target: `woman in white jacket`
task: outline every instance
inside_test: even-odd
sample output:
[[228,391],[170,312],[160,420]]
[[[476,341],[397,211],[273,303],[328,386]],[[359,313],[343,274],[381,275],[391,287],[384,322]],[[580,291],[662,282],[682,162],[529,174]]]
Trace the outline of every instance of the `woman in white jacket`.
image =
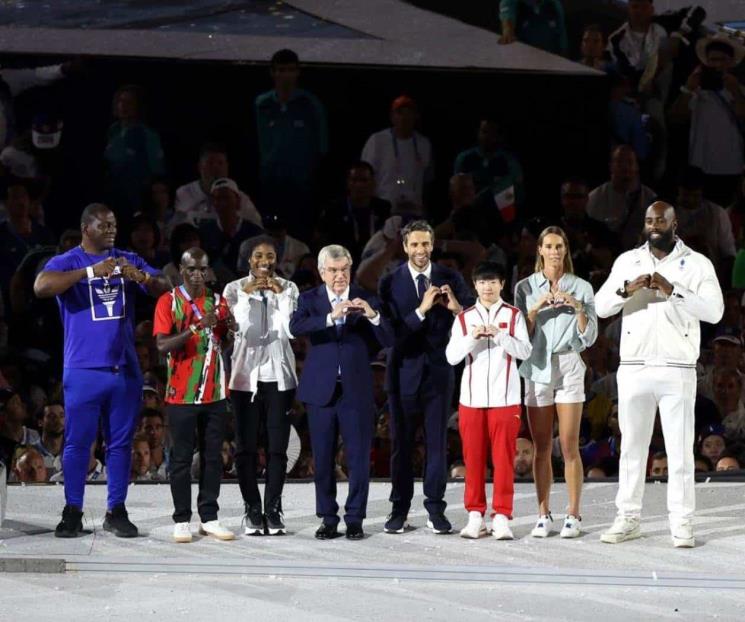
[[[234,412],[237,449],[235,458],[239,483],[246,508],[245,535],[276,535],[285,533],[282,511],[281,498],[285,478],[290,423],[287,414],[291,407],[297,382],[294,356],[290,343],[289,320],[297,305],[298,289],[294,283],[276,276],[277,251],[274,240],[269,237],[256,237],[249,251],[249,276],[227,284],[223,294],[237,323],[237,327],[231,360],[230,396]],[[259,426],[264,421],[267,439],[266,456],[266,481],[263,510],[256,475]]]
[[478,296],[476,304],[458,314],[454,322],[446,352],[447,361],[453,366],[467,359],[462,377],[459,404],[459,425],[466,468],[464,505],[469,514],[468,523],[460,533],[461,537],[476,538],[487,532],[484,516],[486,509],[485,482],[487,459],[491,455],[493,467],[492,534],[496,539],[513,539],[508,520],[512,518],[513,500],[514,458],[521,421],[521,388],[515,360],[527,358],[532,350],[525,321],[519,310],[503,301],[500,296],[505,280],[504,267],[492,262],[484,262],[474,267],[473,280]]

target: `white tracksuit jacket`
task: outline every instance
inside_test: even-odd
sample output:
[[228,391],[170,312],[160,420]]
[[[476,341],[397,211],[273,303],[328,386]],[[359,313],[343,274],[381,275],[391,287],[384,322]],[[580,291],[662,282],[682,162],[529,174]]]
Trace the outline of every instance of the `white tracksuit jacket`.
[[[451,365],[456,365],[466,358],[466,363],[461,382],[460,404],[476,408],[502,407],[522,404],[521,384],[515,360],[529,358],[532,348],[525,320],[519,309],[499,300],[488,309],[477,301],[475,305],[463,311],[455,318],[446,352],[446,358]],[[480,325],[494,325],[500,330],[496,337],[474,339],[472,335],[474,327]]]
[[[723,297],[713,265],[709,259],[687,246],[679,238],[670,254],[658,261],[650,251],[648,244],[624,253],[616,259],[609,277],[595,296],[595,307],[598,317],[607,318],[623,309],[620,351],[621,364],[694,368],[699,357],[700,343],[700,322],[717,323],[722,317],[724,308]],[[616,292],[624,287],[624,281],[632,281],[641,275],[658,272],[673,285],[673,293],[669,298],[657,290],[642,289],[625,299]]]

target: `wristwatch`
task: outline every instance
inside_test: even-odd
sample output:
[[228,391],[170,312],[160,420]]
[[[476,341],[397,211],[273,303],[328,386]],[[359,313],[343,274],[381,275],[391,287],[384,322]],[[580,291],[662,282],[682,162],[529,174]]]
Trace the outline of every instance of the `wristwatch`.
[[622,298],[628,298],[629,294],[627,290],[627,286],[630,281],[626,280],[625,280],[623,284],[623,287],[618,289],[615,293]]

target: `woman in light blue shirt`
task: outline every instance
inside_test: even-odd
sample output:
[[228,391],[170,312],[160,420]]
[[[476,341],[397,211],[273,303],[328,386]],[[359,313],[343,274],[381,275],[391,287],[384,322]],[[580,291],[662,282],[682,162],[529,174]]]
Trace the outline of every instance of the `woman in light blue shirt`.
[[595,312],[593,290],[589,283],[573,274],[573,266],[567,236],[560,227],[548,227],[539,235],[534,273],[517,284],[515,291],[515,303],[525,316],[532,343],[532,354],[520,365],[519,374],[526,379],[525,401],[534,447],[533,471],[539,506],[539,518],[532,532],[533,537],[546,537],[552,532],[553,522],[549,507],[550,488],[553,480],[551,459],[554,418],[558,416],[561,450],[564,461],[569,503],[561,537],[572,538],[581,534],[581,520],[579,508],[583,476],[583,467],[579,451],[579,431],[585,397],[584,388],[585,366],[579,353],[593,344],[597,336],[597,317]]

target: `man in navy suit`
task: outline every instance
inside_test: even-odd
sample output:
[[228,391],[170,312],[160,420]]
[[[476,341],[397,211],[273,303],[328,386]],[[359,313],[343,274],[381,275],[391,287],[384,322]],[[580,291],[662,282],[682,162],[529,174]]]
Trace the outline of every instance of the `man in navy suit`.
[[424,483],[425,507],[429,515],[427,526],[436,534],[451,533],[452,527],[444,513],[446,505],[444,498],[447,475],[447,425],[454,385],[454,372],[444,356],[454,318],[463,309],[461,302],[469,307],[475,299],[459,273],[431,262],[435,233],[429,223],[420,220],[411,222],[402,229],[401,234],[408,261],[381,280],[379,289],[385,315],[391,320],[395,341],[389,355],[386,383],[392,419],[391,431],[393,444],[391,460],[392,491],[390,497],[392,509],[384,528],[387,533],[404,533],[414,489],[413,482],[412,457],[418,416],[423,413],[426,452]]
[[292,335],[309,337],[311,346],[306,358],[297,393],[298,398],[306,404],[315,466],[316,512],[323,522],[314,534],[317,539],[330,539],[338,536],[338,505],[336,501],[335,461],[339,432],[344,445],[349,478],[349,488],[345,509],[346,537],[352,541],[364,538],[362,522],[365,517],[369,485],[370,456],[375,420],[372,373],[370,368],[371,350],[376,344],[390,345],[391,338],[388,321],[381,316],[376,299],[361,289],[350,285],[352,258],[348,250],[340,245],[330,245],[321,249],[318,256],[318,269],[325,284],[300,294],[297,309],[289,322]]

